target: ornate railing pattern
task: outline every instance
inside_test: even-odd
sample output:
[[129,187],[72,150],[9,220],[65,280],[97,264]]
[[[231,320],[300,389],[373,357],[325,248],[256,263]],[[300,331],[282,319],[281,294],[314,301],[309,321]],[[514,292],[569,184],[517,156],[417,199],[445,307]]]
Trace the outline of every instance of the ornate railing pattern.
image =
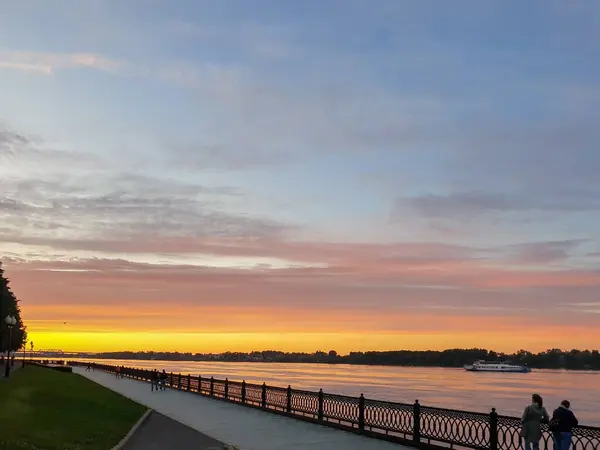
[[[519,450],[523,447],[520,436],[521,426],[520,418],[499,415],[494,409],[488,414],[421,406],[417,400],[414,404],[404,404],[367,399],[363,396],[353,397],[317,392],[255,384],[180,374],[168,374],[166,384],[171,388],[229,401],[331,426],[377,438],[414,446],[462,448],[480,450]],[[573,431],[572,450],[600,450],[600,427],[578,426]],[[123,367],[120,372],[124,376],[145,381],[152,380],[152,372],[148,370]],[[552,450],[554,446],[552,434],[544,424],[540,450]],[[116,366],[95,364],[95,368],[112,373],[116,372]],[[87,365],[87,363],[73,362],[69,365]]]
[[414,429],[415,405],[411,405],[387,402],[368,399],[365,402],[365,427],[369,430],[387,435],[398,436],[407,439],[413,439]]

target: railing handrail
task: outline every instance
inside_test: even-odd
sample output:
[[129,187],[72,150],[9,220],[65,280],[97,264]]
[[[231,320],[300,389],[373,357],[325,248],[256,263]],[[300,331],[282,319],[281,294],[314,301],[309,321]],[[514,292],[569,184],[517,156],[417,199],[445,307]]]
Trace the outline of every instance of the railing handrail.
[[[414,404],[393,402],[368,398],[326,393],[321,391],[298,390],[286,387],[218,379],[211,377],[167,373],[167,380],[170,386],[178,389],[235,402],[269,411],[286,414],[297,419],[308,420],[378,438],[420,447],[425,443],[430,447],[462,447],[480,450],[520,450],[521,418],[498,414],[494,408],[488,413],[475,412],[420,405],[417,399]],[[600,427],[581,425],[573,428],[573,450],[600,450]],[[120,367],[122,375],[149,381],[154,370],[94,363],[95,368],[114,373]],[[548,449],[552,448],[552,435],[544,425],[541,443]],[[255,394],[249,399],[247,391],[260,390],[259,400]],[[69,364],[80,366],[92,364],[78,361]],[[268,392],[277,395],[269,397]]]

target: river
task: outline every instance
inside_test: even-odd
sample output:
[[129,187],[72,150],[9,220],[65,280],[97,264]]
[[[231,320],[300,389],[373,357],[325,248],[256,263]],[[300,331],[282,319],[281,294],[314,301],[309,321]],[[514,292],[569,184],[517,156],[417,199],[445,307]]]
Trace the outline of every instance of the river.
[[534,370],[530,373],[480,373],[468,372],[462,369],[448,368],[306,364],[197,362],[187,361],[98,360],[99,363],[123,365],[131,367],[165,369],[169,372],[198,375],[254,383],[281,386],[315,391],[322,388],[325,392],[357,396],[363,393],[368,398],[413,404],[416,398],[423,405],[488,413],[494,406],[499,414],[520,416],[525,406],[530,403],[531,394],[538,393],[544,398],[544,403],[550,413],[564,399],[568,399],[581,424],[600,427],[600,372],[592,372],[557,370]]

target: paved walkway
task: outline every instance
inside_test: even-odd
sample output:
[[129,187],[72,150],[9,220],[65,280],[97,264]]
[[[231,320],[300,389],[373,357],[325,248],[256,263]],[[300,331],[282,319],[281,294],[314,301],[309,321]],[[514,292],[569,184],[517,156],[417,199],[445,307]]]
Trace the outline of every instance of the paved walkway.
[[285,417],[189,393],[173,390],[150,392],[150,384],[125,378],[118,379],[113,375],[101,371],[85,372],[85,368],[75,367],[74,371],[111,389],[221,442],[234,445],[243,450],[340,450],[404,450],[403,446]]
[[225,445],[191,428],[161,414],[153,411],[140,428],[138,428],[122,449],[125,450],[162,450],[166,449],[187,450],[222,450]]
[[[22,367],[22,366],[21,362],[15,362],[15,364],[11,366],[10,376],[16,370]],[[7,363],[0,363],[0,378],[4,378],[5,376],[5,371],[6,369],[5,364]]]

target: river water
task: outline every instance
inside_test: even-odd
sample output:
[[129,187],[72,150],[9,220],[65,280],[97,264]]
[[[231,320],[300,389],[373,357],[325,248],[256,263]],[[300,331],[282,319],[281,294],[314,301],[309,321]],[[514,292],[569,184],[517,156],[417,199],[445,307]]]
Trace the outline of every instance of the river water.
[[321,387],[325,392],[355,396],[359,396],[362,392],[368,398],[406,403],[413,403],[417,398],[422,405],[481,412],[489,412],[494,406],[499,414],[520,416],[523,410],[530,402],[531,394],[538,393],[544,398],[544,403],[550,413],[564,399],[568,399],[581,424],[600,427],[600,372],[592,372],[557,370],[534,370],[529,374],[487,373],[476,373],[454,368],[441,368],[308,364],[199,362],[183,361],[98,360],[99,363],[122,365],[131,367],[164,369],[168,372],[197,375],[261,384],[265,382],[270,385],[317,391]]

